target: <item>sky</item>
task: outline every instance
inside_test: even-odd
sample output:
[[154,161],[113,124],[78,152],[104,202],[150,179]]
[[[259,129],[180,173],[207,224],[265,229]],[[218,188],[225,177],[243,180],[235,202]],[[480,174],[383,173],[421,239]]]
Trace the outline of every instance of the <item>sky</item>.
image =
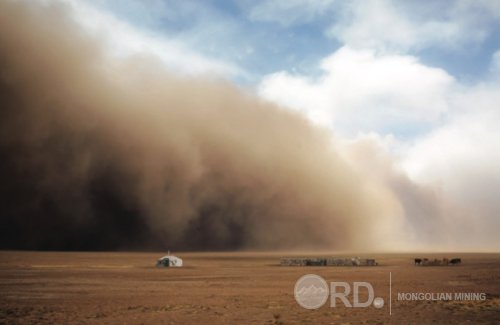
[[496,1],[443,1],[432,3],[417,1],[334,1],[330,0],[256,1],[132,1],[101,0],[90,2],[74,2],[80,21],[96,34],[106,35],[108,46],[118,53],[151,52],[160,57],[166,65],[180,73],[209,75],[218,78],[223,78],[256,92],[264,98],[302,112],[315,122],[331,129],[340,135],[352,137],[359,133],[376,133],[383,136],[392,135],[404,142],[412,141],[441,126],[456,110],[452,101],[460,93],[494,85],[497,76],[500,57],[500,4]]
[[[497,169],[500,164],[500,106],[500,2],[495,0],[397,1],[383,0],[361,1],[312,0],[225,1],[127,0],[60,1],[46,0],[47,6],[55,1],[71,7],[71,17],[88,35],[99,40],[109,56],[116,59],[137,56],[152,58],[175,75],[196,79],[200,78],[230,84],[253,96],[304,117],[312,125],[327,132],[345,160],[364,177],[384,186],[391,192],[403,214],[416,214],[424,218],[447,219],[441,226],[452,228],[450,243],[481,249],[499,249],[500,245],[495,233],[500,227],[500,174]],[[429,222],[422,229],[431,233],[438,223]],[[405,227],[416,227],[409,220]]]

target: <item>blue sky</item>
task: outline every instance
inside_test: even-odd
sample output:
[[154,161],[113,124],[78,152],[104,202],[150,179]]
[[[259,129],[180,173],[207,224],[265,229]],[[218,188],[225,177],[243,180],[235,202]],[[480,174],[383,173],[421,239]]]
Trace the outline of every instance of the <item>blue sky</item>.
[[[459,80],[466,82],[476,82],[487,75],[491,57],[500,46],[500,28],[498,6],[494,1],[442,1],[438,2],[404,1],[372,1],[370,5],[362,2],[318,1],[173,1],[169,0],[147,1],[124,1],[111,0],[95,2],[95,6],[146,32],[180,40],[193,50],[206,56],[219,58],[238,66],[247,73],[246,77],[232,76],[237,82],[253,84],[266,74],[283,70],[311,75],[318,75],[317,62],[350,41],[348,37],[331,34],[332,27],[344,28],[349,26],[353,27],[372,10],[375,16],[381,11],[391,10],[401,17],[387,19],[388,26],[396,20],[395,28],[407,21],[412,23],[416,29],[429,24],[437,25],[422,36],[407,35],[408,41],[396,40],[379,35],[351,36],[352,41],[360,44],[364,37],[379,37],[399,53],[408,53],[418,56],[422,63],[442,68]],[[456,29],[440,39],[432,36],[443,32],[446,26]],[[367,6],[366,14],[360,13],[356,6]],[[367,42],[367,46],[377,47],[377,44]],[[378,21],[370,22],[377,27]]]
[[161,35],[167,38],[179,39],[190,48],[208,57],[220,58],[245,70],[245,76],[231,76],[236,82],[246,85],[256,84],[263,75],[281,70],[299,71],[309,73],[314,71],[319,60],[339,47],[340,43],[325,36],[324,31],[328,23],[324,13],[316,20],[294,25],[285,25],[271,21],[260,21],[251,17],[251,2],[235,1],[159,1],[154,4],[131,1],[108,1],[97,3],[99,7],[147,32]]
[[[500,59],[500,2],[492,0],[462,0],[433,2],[377,0],[367,1],[301,0],[236,1],[100,0],[91,2],[70,1],[77,9],[80,21],[100,36],[107,35],[107,43],[117,53],[150,53],[160,58],[169,69],[177,72],[226,79],[286,108],[301,112],[315,123],[328,128],[340,136],[354,137],[359,134],[375,133],[384,136],[393,136],[404,143],[413,142],[444,124],[456,112],[450,100],[465,89],[471,89],[497,78]],[[325,61],[336,61],[334,68],[325,68]]]
[[225,79],[285,108],[300,112],[314,123],[329,129],[338,136],[350,138],[365,134],[374,134],[384,137],[390,136],[405,145],[410,145],[444,126],[463,110],[455,103],[460,94],[477,91],[478,87],[496,88],[500,67],[500,2],[493,0],[453,0],[434,2],[381,0],[361,1],[311,0],[224,1],[126,0],[99,0],[88,2],[67,0],[75,9],[75,18],[91,32],[104,39],[112,53],[124,56],[134,54],[151,55],[162,60],[167,68],[178,73]]

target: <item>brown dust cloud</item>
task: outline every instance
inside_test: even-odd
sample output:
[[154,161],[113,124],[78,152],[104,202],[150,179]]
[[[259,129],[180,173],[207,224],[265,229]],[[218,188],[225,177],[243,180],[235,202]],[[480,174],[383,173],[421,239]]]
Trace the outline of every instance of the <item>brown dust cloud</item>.
[[[441,212],[424,211],[435,219],[421,222],[411,216],[411,211],[426,206],[431,210],[440,210],[439,199],[413,184],[403,175],[394,175],[388,163],[374,161],[370,168],[385,170],[388,175],[383,181],[370,177],[342,154],[330,132],[314,126],[300,115],[266,102],[226,81],[202,76],[182,76],[168,71],[154,56],[138,55],[118,59],[105,51],[101,40],[87,34],[72,20],[69,7],[62,4],[35,4],[28,2],[0,1],[0,249],[94,250],[137,249],[214,250],[259,249],[368,249],[384,240],[387,245],[403,239],[405,232],[422,232],[430,237]],[[370,162],[370,145],[359,144],[351,149],[351,158]]]

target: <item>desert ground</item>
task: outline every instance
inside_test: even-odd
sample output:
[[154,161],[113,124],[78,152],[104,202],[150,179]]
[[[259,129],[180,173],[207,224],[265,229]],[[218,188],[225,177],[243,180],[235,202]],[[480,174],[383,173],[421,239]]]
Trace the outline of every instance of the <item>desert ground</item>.
[[[182,268],[155,268],[155,262],[163,253],[95,252],[50,252],[0,251],[0,324],[246,324],[462,324],[500,324],[500,254],[446,253],[433,254],[423,253],[401,254],[317,254],[244,252],[232,253],[175,253],[185,261]],[[317,310],[304,309],[294,300],[294,284],[301,276],[310,273],[320,275],[327,281],[364,281],[372,284],[376,297],[382,297],[385,302],[384,307],[348,308],[343,306],[331,307],[329,301]],[[278,266],[281,256],[355,256],[376,258],[379,265],[374,267],[314,267]],[[486,292],[486,301],[397,301],[397,292]],[[415,267],[412,258],[420,256],[429,258],[462,257],[462,264],[458,266],[434,267]],[[391,300],[389,305],[389,273],[392,277]]]

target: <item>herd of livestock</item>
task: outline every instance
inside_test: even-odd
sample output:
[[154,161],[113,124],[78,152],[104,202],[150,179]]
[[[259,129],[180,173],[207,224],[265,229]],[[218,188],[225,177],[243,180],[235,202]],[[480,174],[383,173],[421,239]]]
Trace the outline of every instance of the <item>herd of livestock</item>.
[[362,259],[358,257],[352,258],[282,258],[279,265],[286,266],[376,266],[377,262],[373,259]]
[[[330,257],[326,258],[281,258],[280,265],[283,266],[377,266],[378,264],[375,259],[354,257],[352,258],[341,258]],[[450,259],[446,258],[438,259],[418,258],[414,258],[414,266],[453,266],[461,264],[461,258],[452,258]]]
[[445,266],[452,265],[450,266],[462,264],[461,263],[461,258],[457,258],[447,259],[449,258],[437,259],[417,258],[415,258],[414,261],[415,266]]

